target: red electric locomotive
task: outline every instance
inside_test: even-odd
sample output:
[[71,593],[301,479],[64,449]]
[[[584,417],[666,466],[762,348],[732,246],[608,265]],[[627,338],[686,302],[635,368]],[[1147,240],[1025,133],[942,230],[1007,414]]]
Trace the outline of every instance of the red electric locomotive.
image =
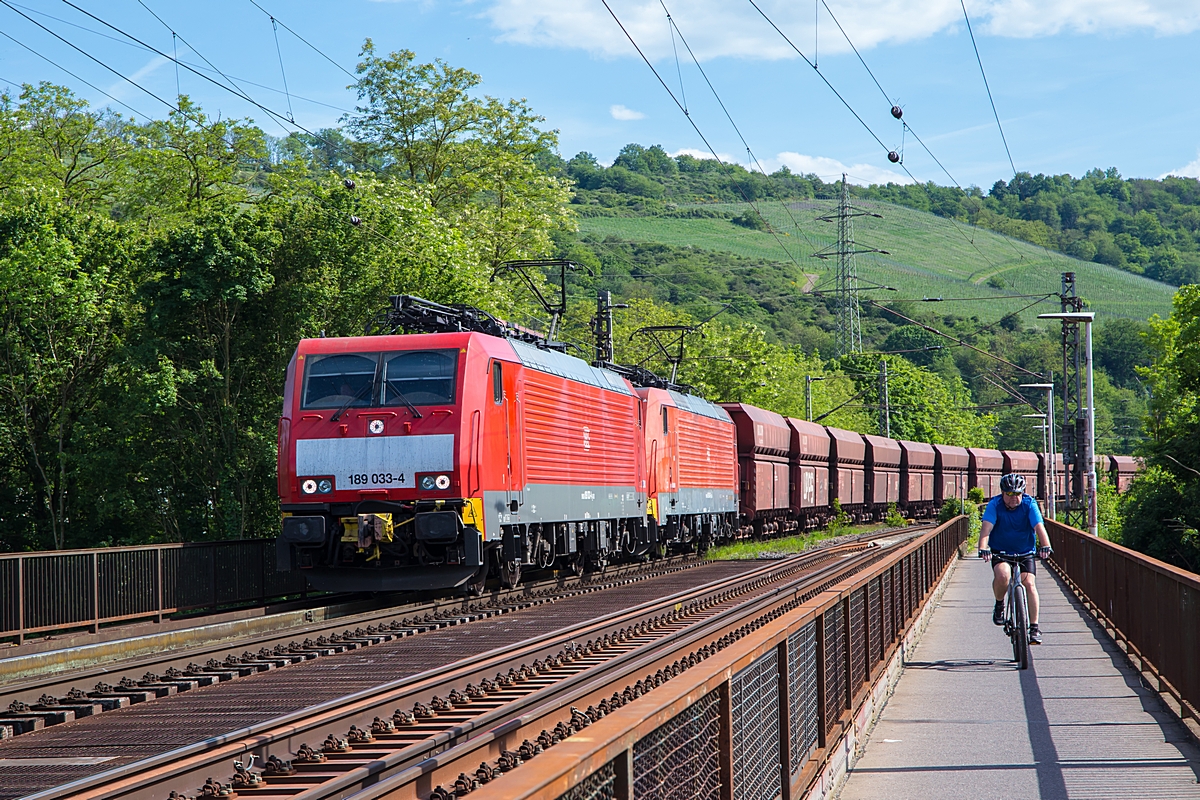
[[[279,436],[279,489],[284,517],[278,552],[280,569],[304,569],[315,588],[338,591],[480,588],[490,572],[512,586],[525,566],[582,570],[588,563],[601,564],[621,553],[640,555],[674,544],[725,535],[734,523],[736,496],[733,425],[725,411],[699,398],[658,390],[638,393],[626,378],[555,350],[503,335],[508,329],[489,317],[401,296],[392,301],[409,324],[429,316],[444,332],[302,340],[289,366]],[[649,406],[664,427],[647,426]]]

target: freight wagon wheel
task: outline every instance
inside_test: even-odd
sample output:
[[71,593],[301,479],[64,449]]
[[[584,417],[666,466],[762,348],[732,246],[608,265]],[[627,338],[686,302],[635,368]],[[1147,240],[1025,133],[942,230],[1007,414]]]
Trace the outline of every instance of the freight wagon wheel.
[[521,562],[518,560],[501,561],[500,570],[500,578],[502,586],[509,589],[513,588],[519,583],[521,576]]

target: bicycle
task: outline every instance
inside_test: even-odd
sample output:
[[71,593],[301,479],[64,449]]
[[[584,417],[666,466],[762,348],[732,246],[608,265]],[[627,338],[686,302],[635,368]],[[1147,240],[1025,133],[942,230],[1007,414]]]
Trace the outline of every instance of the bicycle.
[[1012,573],[1005,599],[1005,613],[1003,629],[1012,641],[1014,660],[1022,671],[1029,666],[1030,652],[1029,631],[1030,627],[1026,589],[1021,580],[1020,560],[1034,556],[1033,552],[1025,554],[1005,554],[993,551],[990,555],[992,559],[998,559],[1010,565]]

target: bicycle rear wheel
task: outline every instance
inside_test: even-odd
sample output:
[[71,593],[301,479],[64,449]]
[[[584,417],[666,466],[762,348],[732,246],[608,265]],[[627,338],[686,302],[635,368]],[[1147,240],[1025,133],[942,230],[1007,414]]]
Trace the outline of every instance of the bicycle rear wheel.
[[1017,663],[1019,669],[1027,669],[1029,664],[1029,627],[1026,591],[1023,585],[1018,583],[1014,589],[1013,627],[1012,636],[1014,659]]

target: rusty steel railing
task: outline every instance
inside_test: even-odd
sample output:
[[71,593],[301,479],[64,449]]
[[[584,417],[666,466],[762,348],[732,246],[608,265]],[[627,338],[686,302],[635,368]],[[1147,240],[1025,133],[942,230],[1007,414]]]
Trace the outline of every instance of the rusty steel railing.
[[302,573],[280,573],[275,570],[276,546],[274,540],[239,540],[0,555],[0,640],[14,640],[19,645],[31,634],[86,628],[96,633],[103,624],[140,619],[162,620],[164,615],[257,604],[306,593],[308,584]]
[[1116,638],[1124,643],[1128,652],[1142,662],[1142,670],[1151,673],[1180,704],[1184,715],[1200,720],[1200,576],[1054,521],[1047,520],[1047,527],[1054,550],[1052,566],[1070,585],[1100,622],[1113,629]]
[[966,517],[957,517],[745,637],[641,697],[617,709],[523,765],[471,793],[472,800],[518,799],[572,800],[680,797],[720,800],[767,797],[801,798],[824,774],[845,733],[865,707],[930,592],[942,577],[968,533]]

